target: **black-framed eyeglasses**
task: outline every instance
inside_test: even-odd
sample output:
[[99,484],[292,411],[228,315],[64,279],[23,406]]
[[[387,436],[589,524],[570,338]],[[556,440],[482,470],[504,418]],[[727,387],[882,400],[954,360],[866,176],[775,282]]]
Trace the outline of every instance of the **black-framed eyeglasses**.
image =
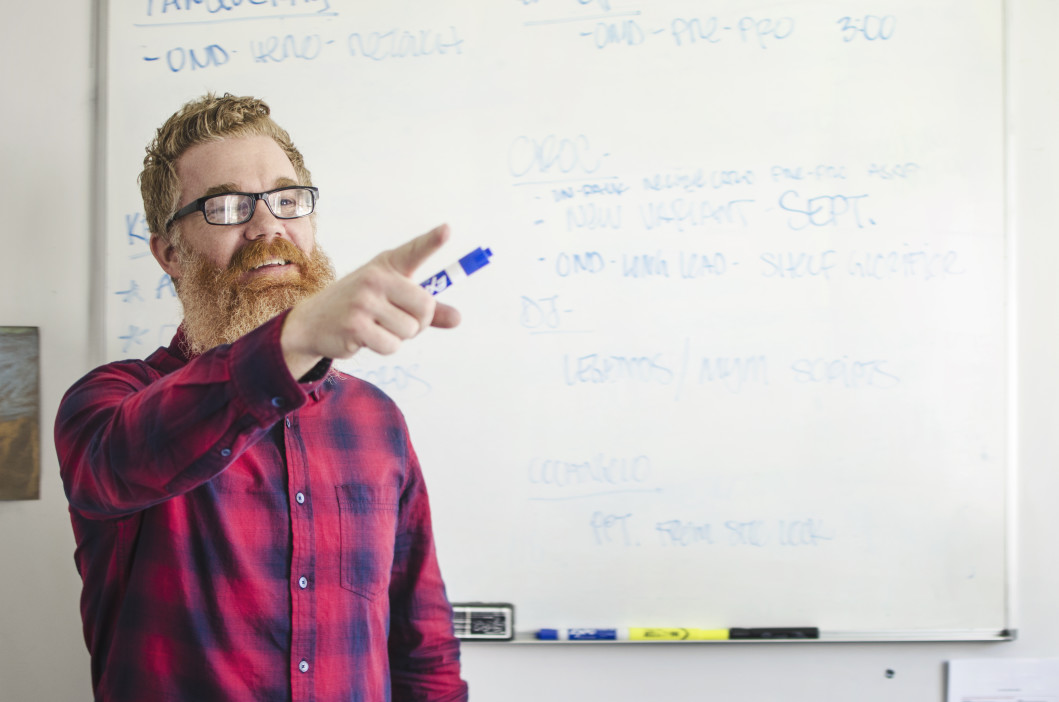
[[307,186],[286,186],[269,191],[257,193],[231,192],[201,197],[178,210],[166,225],[167,229],[175,220],[197,211],[201,211],[207,223],[218,225],[235,225],[245,223],[252,218],[258,200],[263,200],[272,214],[278,219],[292,219],[307,216],[313,212],[319,195],[319,188]]

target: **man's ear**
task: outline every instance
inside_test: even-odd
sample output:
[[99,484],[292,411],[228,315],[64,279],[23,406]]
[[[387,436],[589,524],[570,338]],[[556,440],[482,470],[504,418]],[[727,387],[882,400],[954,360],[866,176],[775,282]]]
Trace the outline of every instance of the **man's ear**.
[[153,255],[165,272],[173,279],[179,279],[182,273],[179,256],[175,245],[159,235],[152,233],[150,240],[150,247]]

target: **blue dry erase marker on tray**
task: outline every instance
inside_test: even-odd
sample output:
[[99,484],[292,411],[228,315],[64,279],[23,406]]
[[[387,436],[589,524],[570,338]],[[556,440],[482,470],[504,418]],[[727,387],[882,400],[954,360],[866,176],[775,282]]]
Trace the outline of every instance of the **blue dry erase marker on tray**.
[[433,295],[437,295],[452,285],[455,278],[468,276],[488,264],[492,253],[490,249],[479,247],[420,284]]
[[586,628],[552,629],[545,628],[539,630],[536,634],[537,640],[574,641],[615,640],[623,640],[627,638],[622,630],[616,629]]

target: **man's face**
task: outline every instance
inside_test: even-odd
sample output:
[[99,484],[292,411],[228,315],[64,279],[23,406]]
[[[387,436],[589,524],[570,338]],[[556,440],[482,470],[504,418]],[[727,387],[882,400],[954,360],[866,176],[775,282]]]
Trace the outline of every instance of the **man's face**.
[[[176,168],[181,184],[181,197],[178,208],[206,195],[230,191],[249,192],[263,192],[287,185],[298,185],[296,172],[286,155],[275,141],[266,136],[247,136],[200,144],[189,149],[177,160]],[[277,238],[286,239],[308,256],[313,250],[314,236],[310,218],[276,219],[263,201],[257,201],[252,219],[241,225],[215,225],[207,223],[201,213],[191,213],[179,221],[183,247],[200,255],[219,268],[227,266],[239,249],[256,240],[272,241]],[[261,277],[285,276],[295,272],[290,265],[262,267],[246,275],[245,280]],[[180,260],[174,260],[172,271],[166,269],[174,279],[179,279],[183,272]]]
[[[263,201],[257,201],[252,219],[240,225],[212,225],[198,211],[181,218],[178,245],[169,244],[157,237],[151,238],[152,253],[174,280],[184,309],[184,326],[191,353],[200,353],[219,344],[231,342],[325,286],[335,277],[328,258],[315,246],[312,218],[277,219]],[[276,142],[265,136],[248,136],[200,144],[189,149],[177,160],[176,169],[182,187],[179,208],[201,197],[226,192],[262,192],[289,185],[299,184],[292,164]]]

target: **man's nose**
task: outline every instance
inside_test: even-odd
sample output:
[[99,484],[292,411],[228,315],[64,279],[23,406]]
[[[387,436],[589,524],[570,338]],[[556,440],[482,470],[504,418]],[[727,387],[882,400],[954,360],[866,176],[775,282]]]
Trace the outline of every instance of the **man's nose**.
[[250,220],[245,224],[244,236],[249,240],[264,238],[274,238],[283,236],[285,232],[283,221],[273,215],[265,200],[256,200],[254,211]]

